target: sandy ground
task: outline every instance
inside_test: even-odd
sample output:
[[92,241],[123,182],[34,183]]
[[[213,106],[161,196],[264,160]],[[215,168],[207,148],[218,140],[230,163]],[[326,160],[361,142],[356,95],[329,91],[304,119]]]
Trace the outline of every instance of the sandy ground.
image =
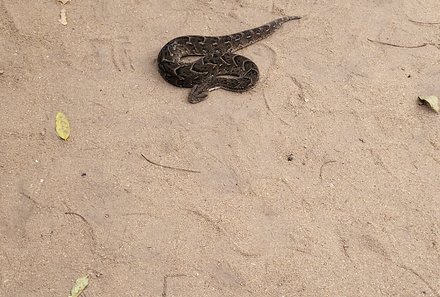
[[[65,6],[68,24],[64,26],[58,21],[62,4],[55,1],[0,0],[0,296],[67,296],[76,278],[90,274],[90,283],[85,296],[440,296],[440,117],[417,103],[417,95],[440,95],[440,4],[438,0],[283,1],[213,1],[73,0]],[[185,101],[189,91],[171,86],[158,75],[155,59],[162,45],[176,36],[189,34],[222,35],[258,26],[284,14],[306,16],[303,20],[287,23],[273,36],[239,52],[253,59],[260,67],[261,79],[255,90],[242,94],[214,90],[202,104],[190,105]],[[69,117],[72,128],[71,140],[64,142],[54,134],[55,112],[62,111]],[[159,164],[196,171],[192,173],[149,164],[140,154]],[[407,47],[394,47],[373,41],[392,43]]]

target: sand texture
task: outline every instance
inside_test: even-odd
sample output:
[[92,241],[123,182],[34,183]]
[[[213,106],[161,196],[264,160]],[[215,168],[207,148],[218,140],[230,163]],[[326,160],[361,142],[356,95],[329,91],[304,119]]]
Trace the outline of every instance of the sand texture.
[[[55,1],[0,0],[0,297],[27,297],[68,296],[76,279],[89,273],[90,281],[85,296],[225,297],[287,296],[440,296],[440,115],[417,103],[417,96],[440,95],[440,0],[287,1],[239,0],[219,1],[73,0],[65,4]],[[269,38],[240,51],[259,66],[261,78],[254,90],[240,94],[216,89],[205,102],[191,106],[186,100],[189,90],[168,85],[157,72],[156,57],[163,44],[175,37],[188,34],[223,35],[258,26],[284,15],[301,15],[302,20],[289,22]],[[62,141],[55,133],[55,114],[60,111],[66,114],[72,127],[69,141]]]

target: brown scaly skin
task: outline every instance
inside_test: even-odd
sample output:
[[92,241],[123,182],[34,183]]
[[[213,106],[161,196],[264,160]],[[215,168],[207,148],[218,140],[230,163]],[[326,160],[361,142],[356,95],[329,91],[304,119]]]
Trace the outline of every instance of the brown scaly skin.
[[[248,90],[255,86],[259,78],[259,71],[257,65],[249,59],[240,55],[234,54],[234,52],[266,38],[275,32],[284,23],[293,20],[297,20],[301,18],[296,16],[289,16],[280,18],[256,28],[228,35],[215,37],[211,36],[195,36],[191,35],[178,37],[168,42],[160,51],[158,57],[158,64],[159,72],[166,81],[177,87],[192,88],[188,98],[189,103],[198,103],[206,99],[209,91],[220,88],[230,91],[237,92],[243,92]],[[200,59],[190,63],[185,63],[180,59],[188,56],[200,56]]]

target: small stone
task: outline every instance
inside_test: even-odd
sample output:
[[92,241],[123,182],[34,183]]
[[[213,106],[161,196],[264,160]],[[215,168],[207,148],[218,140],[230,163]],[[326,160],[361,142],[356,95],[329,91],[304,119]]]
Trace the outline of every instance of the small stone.
[[61,24],[66,26],[67,24],[67,22],[66,9],[63,7],[60,12],[60,16],[59,21]]
[[287,157],[288,162],[289,161],[293,161],[294,159],[294,158],[293,154],[289,154]]

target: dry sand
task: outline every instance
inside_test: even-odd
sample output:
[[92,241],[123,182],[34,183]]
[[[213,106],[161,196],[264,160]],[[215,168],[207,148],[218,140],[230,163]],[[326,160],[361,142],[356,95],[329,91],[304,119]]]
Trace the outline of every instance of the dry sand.
[[[66,4],[67,26],[58,22],[63,4],[54,1],[0,0],[0,163],[0,296],[67,296],[76,278],[91,274],[86,296],[440,296],[440,116],[417,103],[417,95],[440,95],[440,4],[438,0],[282,1],[211,1],[73,0]],[[159,76],[155,60],[162,45],[176,36],[189,34],[222,35],[257,26],[286,14],[307,16],[302,20],[288,23],[273,36],[240,52],[259,64],[262,77],[255,90],[242,94],[214,90],[207,101],[193,106],[185,102],[189,91],[171,86]],[[61,141],[53,131],[56,111],[66,112],[73,128],[70,141]],[[199,171],[195,173],[165,168],[148,163],[140,154],[159,164]],[[367,39],[404,46],[426,45],[414,48],[398,47],[372,42]]]

